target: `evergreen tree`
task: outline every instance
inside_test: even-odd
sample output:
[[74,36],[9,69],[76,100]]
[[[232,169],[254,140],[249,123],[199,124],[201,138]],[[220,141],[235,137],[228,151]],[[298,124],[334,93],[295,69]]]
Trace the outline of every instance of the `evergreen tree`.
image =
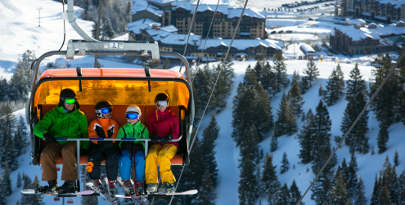
[[259,79],[258,80],[262,86],[268,93],[270,96],[274,96],[277,93],[275,89],[277,86],[276,76],[272,69],[272,68],[268,61],[263,67],[262,65],[262,76],[257,78]]
[[380,154],[386,151],[387,147],[387,143],[389,138],[389,136],[386,124],[384,123],[380,123],[380,129],[378,135],[377,141],[378,147],[378,153]]
[[276,171],[276,166],[273,166],[273,156],[270,154],[266,154],[265,160],[263,164],[263,170],[261,182],[261,189],[265,193],[263,193],[266,197],[270,205],[271,204],[276,204],[277,200],[276,201],[276,197],[280,188],[280,183],[277,176]]
[[405,185],[405,171],[404,171],[399,175],[398,180],[398,184],[397,195],[399,196],[398,199],[398,204],[405,204],[405,187],[404,189]]
[[276,134],[277,130],[276,126],[273,130],[274,132],[271,138],[270,147],[270,152],[273,152],[277,150],[278,146],[278,142]]
[[[44,204],[42,201],[42,196],[40,195],[30,195],[22,194],[22,199],[21,197],[20,204],[23,205],[40,205]],[[35,185],[40,182],[36,176],[36,179],[33,183],[31,180],[28,176],[23,174],[23,178],[24,182],[23,185],[23,189],[32,189],[36,187]]]
[[318,96],[323,97],[325,92],[322,86],[322,84],[321,82],[318,92]]
[[347,183],[347,189],[350,197],[353,198],[356,196],[354,195],[356,191],[358,178],[357,177],[357,164],[356,157],[354,152],[351,152],[351,159],[348,168],[348,174]]
[[[216,137],[215,136],[211,136],[211,129],[213,129],[209,126],[203,130],[203,138],[201,141],[201,147],[200,145],[201,150],[202,158],[205,162],[206,169],[209,171],[211,179],[210,178],[210,183],[212,183],[212,186],[215,188],[217,184],[218,172],[218,165],[215,156],[216,153],[214,149],[215,147],[215,141]],[[213,117],[210,121],[215,120],[215,116],[213,115],[214,119]]]
[[289,169],[289,160],[288,162],[286,151],[285,153],[284,151],[282,160],[281,162],[282,164],[280,168],[280,173],[282,174],[288,171]]
[[356,190],[355,194],[356,198],[354,204],[355,205],[365,205],[367,204],[367,200],[365,196],[365,189],[363,181],[361,177],[362,176],[359,176],[358,181],[356,186]]
[[303,96],[302,98],[301,93],[298,84],[300,82],[294,81],[293,81],[292,85],[288,93],[288,98],[291,102],[294,108],[294,110],[293,114],[296,116],[300,115],[303,111],[303,103],[304,105],[305,101],[303,101]]
[[299,86],[301,93],[301,94],[305,94],[308,90],[310,88],[308,76],[305,76],[301,78],[301,82],[300,82]]
[[241,169],[240,176],[238,191],[239,195],[239,204],[243,205],[247,205],[254,204],[256,200],[258,197],[257,193],[258,189],[257,185],[258,183],[256,178],[254,174],[255,172],[255,165],[253,164],[253,160],[251,159],[249,155],[245,156],[242,156],[243,160],[242,164],[240,165]]
[[255,56],[255,60],[258,61],[262,61],[266,60],[266,53],[267,53],[265,49],[261,46],[260,46]]
[[276,88],[274,90],[277,92],[281,91],[282,87],[284,87],[288,85],[289,81],[286,71],[287,71],[284,57],[282,56],[282,52],[281,50],[277,50],[274,55],[273,60],[273,64],[274,64],[273,68],[275,75],[276,84]]
[[[339,66],[335,69],[333,69],[332,74],[331,74],[327,83],[324,98],[328,106],[330,106],[336,104],[336,103],[343,94],[344,87],[344,83],[343,76],[340,76],[340,74],[339,70],[340,66],[338,65]],[[343,85],[342,83],[343,80]]]
[[296,118],[293,113],[293,108],[289,102],[285,93],[284,93],[281,101],[279,109],[277,111],[277,121],[275,122],[275,126],[277,129],[276,137],[286,134],[291,135],[297,131],[297,127]]
[[260,153],[260,148],[258,144],[258,136],[257,131],[255,126],[249,124],[246,129],[244,139],[245,139],[243,144],[241,144],[240,149],[240,155],[243,157],[249,156],[249,160],[250,158],[255,164],[259,163],[262,157]]
[[[402,105],[398,104],[400,99],[398,96],[401,96],[401,89],[402,89],[398,83],[398,77],[396,72],[393,72],[392,74],[378,93],[372,103],[371,102],[372,107],[371,107],[375,114],[377,119],[381,123],[385,123],[388,128],[393,122],[398,122],[400,118],[400,111],[398,110],[401,105],[402,108]],[[379,54],[373,62],[373,66],[376,68],[372,70],[374,78],[374,83],[370,84],[370,96],[374,94],[379,86],[380,86],[391,69],[393,65],[392,64],[390,56],[387,54],[385,55]]]
[[293,73],[291,85],[295,84],[293,83],[295,82],[298,86],[299,88],[300,80],[299,72],[296,70],[295,69]]
[[[351,131],[348,135],[345,141],[346,145],[348,145],[351,152],[354,151],[358,151],[363,154],[368,153],[369,149],[369,145],[368,141],[369,139],[366,135],[368,128],[368,111],[366,110],[357,122],[357,124],[353,127]],[[353,98],[349,98],[349,102],[346,107],[344,115],[342,120],[341,129],[342,133],[346,134],[346,133],[356,120],[359,115],[365,106],[367,102],[365,96],[360,92]]]
[[323,171],[319,176],[318,180],[316,180],[311,188],[312,193],[311,195],[311,199],[314,200],[317,205],[328,204],[330,204],[328,200],[328,194],[333,184],[333,177],[334,171],[331,171],[327,172]]
[[198,67],[197,67],[195,71],[193,69],[192,72],[194,76],[192,83],[193,85],[193,94],[195,101],[195,118],[198,119],[194,121],[194,126],[197,127],[199,120],[202,116],[202,114],[208,101],[209,95],[209,88],[208,88],[210,80],[211,72],[208,65],[207,65],[202,68]]
[[[238,146],[240,146],[244,139],[243,137],[246,131],[247,124],[254,124],[257,130],[259,142],[263,140],[265,134],[267,134],[273,126],[273,118],[271,110],[270,101],[268,94],[264,90],[260,84],[253,80],[251,84],[246,78],[249,77],[256,78],[255,75],[245,75],[246,80],[238,85],[237,92],[238,94],[234,97],[233,102],[233,110],[232,112],[233,116],[232,125],[233,129],[232,136]],[[248,73],[248,69],[246,72]]]
[[[290,187],[290,193],[291,199],[289,204],[292,205],[296,205],[301,198],[302,197],[300,192],[296,184],[295,180],[293,180],[292,185]],[[304,205],[304,203],[302,201],[298,204],[300,205]]]
[[6,196],[10,196],[12,192],[12,187],[10,175],[10,170],[8,164],[8,163],[6,160],[4,167],[3,174],[2,187],[2,191]]
[[[312,58],[310,58],[308,59],[307,68],[303,70],[303,73],[307,75],[306,79],[309,84],[308,88],[310,88],[312,85],[312,81],[316,80],[319,75],[319,71],[314,62]],[[301,92],[304,93],[306,92]]]
[[203,183],[200,190],[198,195],[197,196],[196,201],[192,204],[203,205],[215,205],[215,203],[216,195],[215,190],[211,181],[211,175],[208,170],[207,170],[204,175],[203,179],[202,180]]
[[371,199],[370,205],[377,205],[378,203],[378,193],[380,192],[380,188],[377,180],[377,175],[375,178],[375,181],[372,194]]
[[346,204],[349,198],[348,192],[346,189],[346,185],[345,183],[341,172],[338,172],[336,177],[334,181],[334,184],[330,190],[328,194],[328,203],[333,204]]
[[18,124],[16,128],[16,132],[14,136],[15,145],[16,155],[17,156],[21,156],[19,155],[23,154],[23,151],[27,144],[27,140],[28,136],[27,130],[26,123],[23,117],[21,115],[18,121]]
[[279,197],[278,195],[278,200],[277,204],[280,205],[285,205],[289,203],[291,199],[290,193],[288,187],[286,183],[281,187]]
[[358,64],[356,63],[354,68],[350,73],[350,78],[347,83],[347,87],[346,98],[347,101],[351,101],[352,99],[356,99],[356,96],[361,93],[365,96],[367,92],[367,89],[364,78],[363,80],[359,69],[358,68]]
[[397,150],[395,152],[394,158],[393,162],[394,160],[394,165],[397,167],[399,164],[399,158]]
[[3,163],[3,167],[2,165],[3,169],[6,161],[9,167],[11,171],[15,171],[18,167],[19,165],[18,163],[16,153],[17,155],[17,149],[16,151],[14,137],[12,137],[8,139],[5,142],[3,150],[4,150],[4,154],[1,159],[1,163]]
[[11,77],[10,86],[11,86],[10,91],[8,94],[10,98],[10,100],[26,100],[28,96],[27,95],[30,88],[31,78],[31,66],[32,62],[36,59],[35,54],[33,51],[28,50],[23,54],[22,59],[19,59],[15,70],[12,79]]
[[6,197],[7,199],[6,193],[2,190],[4,189],[3,186],[3,180],[0,174],[0,188],[1,186],[0,191],[0,205],[6,205],[7,200]]
[[18,172],[17,181],[17,188],[20,188],[22,184],[22,181],[20,172]]
[[307,116],[303,126],[298,135],[300,146],[301,147],[299,156],[301,160],[301,163],[306,164],[310,162],[314,159],[313,152],[313,144],[315,137],[316,131],[312,128],[314,128],[316,124],[315,117],[313,114],[311,109],[307,112]]
[[[217,110],[218,111],[226,107],[226,98],[229,94],[231,90],[233,83],[233,79],[235,76],[232,66],[233,64],[231,61],[230,63],[226,63],[221,65],[218,65],[212,69],[212,76],[210,79],[210,83],[208,87],[208,93],[210,94],[212,93],[211,101],[209,105],[209,108],[213,110]],[[217,83],[215,87],[215,90],[214,87],[215,83]],[[219,74],[219,79],[218,77]]]

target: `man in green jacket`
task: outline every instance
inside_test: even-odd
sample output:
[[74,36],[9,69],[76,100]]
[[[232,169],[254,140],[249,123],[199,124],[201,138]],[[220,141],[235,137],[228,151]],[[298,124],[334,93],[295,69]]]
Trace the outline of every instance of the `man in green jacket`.
[[[80,107],[77,101],[77,95],[72,89],[66,88],[61,91],[59,103],[56,108],[51,109],[39,123],[34,127],[34,134],[38,137],[44,139],[47,143],[41,154],[42,176],[42,180],[48,182],[49,186],[45,194],[70,193],[74,193],[76,189],[76,185],[75,180],[77,180],[76,157],[77,147],[76,142],[68,141],[57,141],[56,138],[88,138],[88,132],[87,128],[88,124],[87,119],[84,113],[80,111]],[[61,155],[63,159],[63,165],[61,179],[66,182],[60,187],[58,186],[57,179],[56,161]],[[89,148],[89,142],[81,142],[81,148],[85,149]]]

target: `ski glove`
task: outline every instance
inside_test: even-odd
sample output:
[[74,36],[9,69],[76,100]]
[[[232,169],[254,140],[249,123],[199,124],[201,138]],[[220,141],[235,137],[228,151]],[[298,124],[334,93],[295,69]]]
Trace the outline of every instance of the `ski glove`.
[[57,141],[53,135],[48,132],[43,135],[44,139],[47,143],[57,143]]
[[121,149],[123,150],[127,150],[132,148],[132,146],[133,142],[131,141],[124,141],[126,142],[122,142],[121,145]]
[[103,131],[102,127],[98,126],[97,125],[95,130],[97,135],[101,138],[106,138],[104,130]]
[[113,134],[113,128],[112,128],[107,131],[108,137],[108,138],[112,138],[111,137]]
[[133,144],[131,150],[132,153],[136,153],[135,152],[143,150],[143,145],[139,143],[135,144]]
[[162,138],[161,142],[162,144],[166,144],[170,141],[169,140],[173,139],[173,136],[170,134],[166,135],[166,136]]
[[113,148],[114,148],[114,143],[111,141],[106,141],[103,143],[103,147],[108,149]]
[[158,137],[156,135],[152,134],[153,135],[149,135],[151,136],[149,137],[152,143],[157,143],[158,141]]

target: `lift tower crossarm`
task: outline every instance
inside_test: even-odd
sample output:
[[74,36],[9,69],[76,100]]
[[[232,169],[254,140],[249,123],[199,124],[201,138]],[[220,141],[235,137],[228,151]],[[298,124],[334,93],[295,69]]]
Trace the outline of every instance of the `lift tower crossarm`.
[[74,0],[68,0],[68,9],[62,14],[63,18],[67,18],[68,20],[68,21],[73,28],[85,41],[90,41],[88,42],[94,41],[92,42],[97,42],[99,41],[91,37],[84,31],[83,31],[77,23],[76,21],[76,17],[74,15]]

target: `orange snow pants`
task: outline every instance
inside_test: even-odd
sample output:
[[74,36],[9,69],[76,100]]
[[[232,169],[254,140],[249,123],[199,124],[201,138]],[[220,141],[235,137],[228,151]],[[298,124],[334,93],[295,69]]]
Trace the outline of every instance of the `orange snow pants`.
[[146,158],[145,165],[145,174],[146,184],[158,183],[158,179],[157,164],[159,164],[160,175],[162,183],[166,182],[171,184],[175,182],[176,180],[171,170],[171,164],[170,160],[174,157],[177,152],[177,147],[172,144],[159,145],[161,144],[153,144],[149,149],[148,154]]

